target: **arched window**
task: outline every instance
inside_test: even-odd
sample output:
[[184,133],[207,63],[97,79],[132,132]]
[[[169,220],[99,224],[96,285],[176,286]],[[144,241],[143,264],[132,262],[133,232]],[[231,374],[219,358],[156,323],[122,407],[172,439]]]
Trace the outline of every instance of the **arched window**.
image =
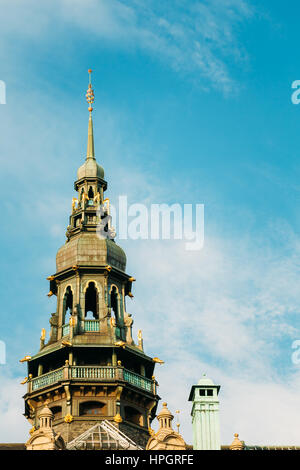
[[125,420],[126,420],[134,424],[141,426],[143,426],[144,423],[143,416],[139,411],[134,408],[130,407],[131,406],[127,406],[124,408],[125,414]]
[[82,199],[84,192],[84,188],[82,188],[79,196],[79,201],[82,201]]
[[119,309],[118,294],[117,290],[115,286],[113,286],[111,292],[111,307],[115,316],[116,321],[120,320],[119,319]]
[[63,303],[63,324],[65,324],[68,320],[66,317],[66,315],[72,315],[73,305],[73,294],[70,286],[68,286],[65,293]]
[[54,420],[62,418],[62,407],[60,406],[54,406],[50,408],[54,416]]
[[93,199],[94,197],[94,192],[92,187],[90,187],[88,193],[88,195],[89,199]]
[[118,288],[117,290],[116,286],[112,286],[110,293],[110,299],[111,315],[112,313],[111,318],[115,320],[115,327],[116,325],[115,333],[117,338],[123,340],[125,340],[126,333],[124,329],[122,326],[120,307],[120,302]]
[[106,415],[107,413],[107,408],[105,403],[98,402],[94,401],[87,401],[89,402],[84,402],[79,405],[79,415],[82,416],[93,416]]
[[90,315],[91,316],[95,319],[99,319],[98,310],[98,292],[95,286],[95,282],[90,282],[87,289],[85,293],[85,316],[87,319]]

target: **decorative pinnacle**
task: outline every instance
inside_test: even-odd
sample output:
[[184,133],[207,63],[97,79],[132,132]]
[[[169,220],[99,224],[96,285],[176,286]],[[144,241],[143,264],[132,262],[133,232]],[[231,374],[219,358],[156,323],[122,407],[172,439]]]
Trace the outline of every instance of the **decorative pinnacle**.
[[91,76],[92,70],[90,69],[88,70],[89,76],[89,83],[86,95],[86,99],[89,106],[88,111],[89,109],[89,119],[88,132],[87,153],[87,159],[92,158],[90,159],[95,159],[94,144],[93,130],[92,113],[93,109],[91,105],[93,104],[94,100],[94,92],[92,88],[91,80]]
[[180,424],[179,420],[179,416],[180,410],[176,410],[177,418],[177,424],[176,422],[177,430],[178,434],[179,434]]
[[89,107],[88,109],[90,113],[93,111],[92,105],[94,101],[94,92],[92,88],[91,77],[92,70],[90,69],[88,70],[89,76],[89,83],[88,88],[86,94],[86,98],[88,105],[89,103]]

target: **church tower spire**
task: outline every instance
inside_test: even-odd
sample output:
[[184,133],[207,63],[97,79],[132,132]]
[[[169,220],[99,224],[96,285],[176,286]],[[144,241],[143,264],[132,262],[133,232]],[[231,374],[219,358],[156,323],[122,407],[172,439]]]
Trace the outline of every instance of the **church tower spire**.
[[38,417],[46,401],[54,416],[53,429],[61,434],[66,444],[101,421],[110,421],[122,432],[143,448],[149,437],[148,426],[154,417],[158,402],[157,385],[154,375],[155,359],[145,354],[141,337],[135,342],[132,333],[133,317],[127,310],[126,299],[134,297],[131,293],[134,277],[126,273],[126,254],[115,241],[116,234],[110,224],[109,200],[103,196],[107,188],[103,168],[97,163],[94,152],[92,109],[94,97],[91,81],[91,70],[87,98],[89,106],[89,124],[87,154],[85,161],[78,170],[74,188],[78,196],[73,198],[65,244],[59,248],[56,258],[56,272],[47,279],[51,282],[48,296],[57,295],[57,307],[50,319],[50,334],[47,342],[44,334],[41,339],[39,352],[28,359],[28,388],[25,397],[25,415],[35,428],[39,426]]
[[87,159],[91,159],[89,158],[95,159],[94,144],[93,126],[92,115],[93,108],[92,105],[94,102],[94,92],[92,86],[91,80],[91,76],[92,70],[90,69],[88,70],[89,76],[89,83],[88,88],[86,94],[86,99],[89,106],[88,110],[89,110],[88,136],[87,147]]

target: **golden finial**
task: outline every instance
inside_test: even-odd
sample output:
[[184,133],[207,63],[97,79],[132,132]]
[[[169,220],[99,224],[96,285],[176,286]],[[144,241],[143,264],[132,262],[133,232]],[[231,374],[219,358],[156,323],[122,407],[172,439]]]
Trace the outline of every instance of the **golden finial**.
[[240,441],[238,432],[234,434],[234,439],[232,443],[229,447],[230,450],[243,450],[245,446],[243,441]]
[[88,88],[86,94],[86,98],[88,105],[89,103],[89,107],[88,109],[90,113],[93,111],[92,105],[94,102],[94,92],[92,88],[91,77],[92,70],[90,69],[88,70],[89,76],[89,83]]
[[177,432],[179,433],[180,424],[179,420],[179,416],[180,410],[176,410],[177,418],[177,422],[176,424],[177,428]]

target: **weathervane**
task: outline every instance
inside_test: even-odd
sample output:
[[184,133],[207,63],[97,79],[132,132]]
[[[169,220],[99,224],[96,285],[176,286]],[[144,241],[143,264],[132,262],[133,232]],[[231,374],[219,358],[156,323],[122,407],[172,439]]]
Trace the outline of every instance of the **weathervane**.
[[89,83],[86,95],[86,99],[88,104],[89,104],[89,108],[88,109],[90,113],[94,110],[93,109],[92,105],[94,102],[94,92],[92,88],[91,78],[92,70],[90,69],[88,70],[89,76]]

